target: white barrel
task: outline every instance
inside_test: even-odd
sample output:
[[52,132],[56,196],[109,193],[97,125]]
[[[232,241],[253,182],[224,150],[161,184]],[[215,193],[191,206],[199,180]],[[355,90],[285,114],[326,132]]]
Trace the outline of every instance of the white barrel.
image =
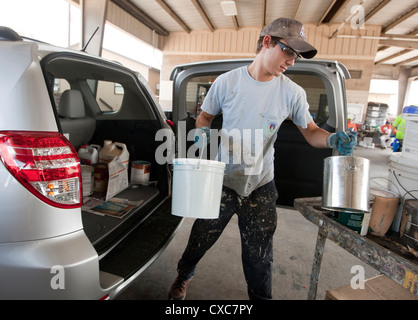
[[[414,198],[412,197],[417,195],[411,192],[418,189],[418,166],[417,162],[409,158],[404,158],[402,154],[398,153],[394,153],[390,156],[389,173],[389,181],[392,182],[389,186],[390,190],[400,192],[400,196],[405,200]],[[397,232],[399,231],[403,208],[403,201],[401,201],[391,227],[391,229]]]
[[221,200],[223,182],[225,167],[225,163],[212,160],[196,159],[180,158],[173,161],[173,183],[172,206],[172,214],[178,216],[194,218],[215,219],[219,217],[220,204]]

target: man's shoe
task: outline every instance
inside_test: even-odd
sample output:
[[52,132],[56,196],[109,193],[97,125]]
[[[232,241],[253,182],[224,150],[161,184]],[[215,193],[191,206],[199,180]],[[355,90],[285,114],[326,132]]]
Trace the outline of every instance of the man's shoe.
[[191,279],[182,281],[179,280],[179,277],[177,277],[174,282],[169,292],[169,300],[184,300],[186,296],[186,291]]

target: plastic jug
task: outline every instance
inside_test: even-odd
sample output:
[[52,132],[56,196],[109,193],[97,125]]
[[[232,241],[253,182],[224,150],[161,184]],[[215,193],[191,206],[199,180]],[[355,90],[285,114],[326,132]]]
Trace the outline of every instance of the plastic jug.
[[90,145],[87,144],[83,145],[79,148],[78,153],[80,159],[80,163],[84,165],[92,165],[98,162],[99,156],[99,152],[97,148],[93,145]]
[[118,157],[121,161],[127,170],[128,170],[129,162],[129,153],[125,144],[118,142],[113,142],[110,140],[104,140],[104,144],[99,153],[99,162],[110,163],[114,158]]

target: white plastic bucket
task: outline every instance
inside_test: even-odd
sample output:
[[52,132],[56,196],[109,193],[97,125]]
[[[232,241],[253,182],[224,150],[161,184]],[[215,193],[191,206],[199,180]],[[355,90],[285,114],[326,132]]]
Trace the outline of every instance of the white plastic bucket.
[[[404,158],[400,153],[395,153],[390,156],[389,177],[389,181],[393,183],[396,187],[395,189],[390,183],[389,187],[391,191],[398,191],[402,199],[410,199],[413,197],[409,191],[418,190],[418,165],[415,161],[408,158]],[[398,232],[400,228],[400,224],[402,216],[403,205],[402,201],[399,206],[393,222],[391,228],[394,231]]]
[[173,182],[172,205],[172,214],[178,216],[194,218],[215,219],[219,217],[220,204],[221,200],[223,180],[225,168],[225,163],[212,160],[198,159],[179,158],[173,160]]

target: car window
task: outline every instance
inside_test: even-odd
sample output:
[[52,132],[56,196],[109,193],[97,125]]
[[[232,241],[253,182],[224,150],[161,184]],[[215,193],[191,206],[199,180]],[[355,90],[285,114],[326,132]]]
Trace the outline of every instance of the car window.
[[57,110],[59,113],[59,105],[60,99],[62,94],[65,90],[70,89],[70,85],[67,80],[63,79],[55,78],[54,81],[53,91],[53,95],[55,102],[56,108],[57,106]]
[[[92,80],[88,79],[87,82],[91,90],[96,98],[97,103],[99,107],[102,112],[115,112],[120,110],[122,103],[124,95],[124,89],[122,85],[116,82],[102,81]],[[71,89],[71,87],[67,80],[63,79],[55,78],[54,83],[53,93],[56,106],[59,112],[59,106],[60,98],[63,92],[68,89]]]
[[[314,120],[317,124],[321,124],[327,120],[329,116],[329,108],[325,84],[318,76],[302,74],[287,74],[285,75],[305,89],[307,96],[307,100],[310,106],[310,112]],[[187,84],[186,99],[186,103],[185,107],[187,112],[190,117],[195,118],[200,114],[201,110],[200,108],[213,82],[217,76],[215,75],[211,75],[207,76],[202,76],[191,78]]]
[[117,112],[121,107],[124,95],[124,89],[122,85],[116,82],[106,81],[88,80],[89,86],[93,93],[96,98],[97,103],[99,107],[102,112]]
[[322,79],[315,75],[297,74],[287,74],[285,75],[302,87],[305,91],[307,96],[307,100],[309,105],[309,110],[315,122],[318,124],[324,123],[328,119],[329,115],[329,110],[327,94],[325,85]]
[[186,97],[186,105],[185,107],[187,112],[190,117],[195,118],[200,114],[201,110],[200,108],[212,84],[217,76],[203,76],[191,78],[187,84]]

